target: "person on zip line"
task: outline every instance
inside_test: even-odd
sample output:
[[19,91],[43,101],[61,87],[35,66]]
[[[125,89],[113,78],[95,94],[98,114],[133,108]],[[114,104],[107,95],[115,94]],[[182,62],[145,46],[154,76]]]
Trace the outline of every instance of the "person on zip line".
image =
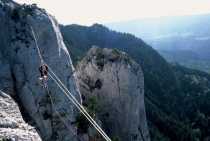
[[48,66],[46,64],[42,64],[39,68],[40,76],[39,80],[40,78],[40,80],[44,85],[46,88],[46,84],[48,79]]

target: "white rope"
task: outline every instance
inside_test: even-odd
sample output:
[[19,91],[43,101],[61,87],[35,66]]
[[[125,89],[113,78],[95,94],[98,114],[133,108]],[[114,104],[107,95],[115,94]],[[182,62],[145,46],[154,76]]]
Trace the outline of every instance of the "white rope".
[[[71,102],[72,100],[72,102],[79,110],[88,120],[96,129],[104,138],[107,141],[111,141],[111,140],[101,128],[88,113],[85,109],[76,99],[69,91],[65,86],[60,80],[53,72],[51,68],[50,69],[52,73],[56,78],[57,79],[53,78],[53,76],[49,74],[49,75],[55,82],[60,88],[64,93]],[[59,83],[60,83],[62,84],[60,85]],[[60,82],[56,82],[59,81],[60,81]]]
[[44,62],[43,58],[42,57],[40,49],[37,42],[36,35],[32,27],[33,26],[30,26],[34,40],[36,48],[37,48],[38,54],[41,61],[41,64],[45,63]]
[[[79,110],[88,120],[95,128],[104,138],[107,141],[111,141],[111,140],[107,135],[101,128],[88,113],[85,109],[77,100],[70,92],[61,81],[49,66],[45,63],[47,65],[51,72],[55,77],[54,79],[49,73],[49,75],[53,80],[59,87],[67,97]],[[31,28],[32,33],[35,43],[38,53],[39,57],[41,61],[41,64],[44,64],[44,61],[41,54],[36,38],[35,33],[32,27],[33,26],[30,26]]]
[[[89,121],[98,131],[107,141],[111,141],[111,140],[106,134],[94,120],[88,113],[85,109],[76,99],[69,91],[65,86],[56,75],[53,72],[51,68],[50,67],[51,71],[56,78],[58,80],[55,80],[50,74],[50,76],[63,91],[66,96],[71,100],[80,111]],[[62,86],[60,86],[60,83],[59,85],[60,82],[61,84]],[[58,82],[56,81],[60,81],[59,83]],[[62,87],[63,87],[65,88],[63,89]]]
[[76,134],[66,123],[66,121],[57,110],[53,101],[53,99],[48,88],[48,85],[47,87],[46,90],[47,88],[47,93],[50,99],[52,106],[52,110],[53,108],[55,112],[58,116],[60,120],[61,120],[68,130],[74,134],[75,137],[76,135]]

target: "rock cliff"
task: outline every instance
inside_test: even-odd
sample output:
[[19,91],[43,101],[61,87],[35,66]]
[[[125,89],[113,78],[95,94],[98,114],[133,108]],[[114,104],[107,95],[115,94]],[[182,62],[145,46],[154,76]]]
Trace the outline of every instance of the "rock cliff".
[[[41,53],[45,61],[55,72],[72,93],[79,101],[80,95],[77,88],[74,76],[72,74],[74,68],[71,62],[70,56],[63,42],[59,29],[57,21],[51,16],[47,14],[44,10],[39,8],[34,5],[19,5],[9,0],[0,0],[0,68],[0,89],[9,94],[17,100],[20,107],[22,107],[22,113],[26,113],[28,122],[35,126],[39,132],[42,139],[46,141],[53,141],[57,140],[62,141],[77,140],[76,135],[76,131],[74,123],[77,112],[71,102],[68,101],[61,91],[51,79],[48,80],[48,87],[54,103],[53,107],[50,100],[45,90],[40,83],[38,79],[39,77],[39,73],[38,69],[40,65],[40,60],[34,40],[35,40],[32,35],[32,28],[34,30]],[[60,116],[57,116],[59,112]]]
[[[147,126],[144,102],[144,79],[141,67],[125,54],[116,50],[93,48],[81,62],[75,72],[69,53],[63,41],[57,21],[44,10],[39,8],[35,5],[20,5],[9,0],[0,0],[0,81],[0,90],[9,94],[1,93],[0,98],[0,121],[0,135],[0,139],[14,139],[18,138],[22,141],[34,140],[53,141],[88,141],[95,140],[100,141],[101,137],[95,138],[98,133],[85,121],[85,122],[71,102],[66,97],[52,79],[48,78],[48,91],[39,81],[39,68],[41,61],[35,41],[36,39],[40,50],[41,55],[46,63],[48,64],[75,97],[86,106],[90,113],[114,140],[131,141],[150,141]],[[88,132],[85,135],[83,129],[86,124],[88,124]],[[13,100],[14,98],[20,108],[19,110]],[[79,87],[83,95],[80,96]],[[34,30],[35,38],[33,35]],[[27,122],[26,124],[23,119]]]
[[82,61],[78,63],[77,72],[77,76],[79,84],[80,91],[83,99],[83,103],[87,108],[91,112],[102,122],[102,126],[106,131],[114,140],[127,141],[149,141],[149,133],[148,133],[146,117],[144,101],[144,80],[143,73],[141,67],[130,58],[124,53],[114,49],[108,49],[104,48],[92,47]]
[[22,117],[19,109],[17,105],[11,97],[5,93],[1,91],[0,92],[0,133],[0,140],[5,140],[24,141],[41,141],[41,140],[38,134],[35,129],[26,123],[25,122]]

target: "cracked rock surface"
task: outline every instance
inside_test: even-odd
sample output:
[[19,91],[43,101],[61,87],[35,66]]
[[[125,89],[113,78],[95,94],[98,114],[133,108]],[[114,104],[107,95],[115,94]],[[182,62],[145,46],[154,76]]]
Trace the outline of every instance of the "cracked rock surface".
[[141,67],[123,52],[113,49],[93,47],[89,51],[82,61],[78,64],[77,71],[79,85],[81,94],[82,94],[84,105],[93,105],[93,99],[96,99],[95,103],[97,103],[96,115],[102,123],[102,126],[111,137],[123,141],[150,141],[147,125],[145,109],[144,98],[144,80],[143,73]]
[[13,99],[8,95],[5,93],[1,91],[0,92],[0,140],[5,140],[3,139],[18,141],[41,141],[41,140],[36,130],[31,126],[26,123],[25,122],[23,119],[19,109],[17,105]]
[[[78,112],[71,102],[70,102],[55,83],[50,78],[48,81],[49,92],[53,100],[53,107],[50,98],[47,92],[43,87],[39,80],[40,75],[38,70],[41,61],[35,43],[35,38],[36,38],[41,54],[45,61],[58,76],[76,98],[80,101],[80,96],[74,75],[71,75],[74,69],[71,60],[69,53],[63,41],[62,35],[61,35],[58,23],[55,19],[44,10],[39,8],[35,5],[20,5],[10,0],[0,0],[0,68],[0,89],[7,93],[11,96],[18,99],[18,106],[23,107],[23,111],[28,116],[23,118],[28,120],[28,122],[34,126],[39,132],[43,141],[73,141],[77,140],[76,136],[76,125],[71,124],[75,122],[75,118]],[[8,126],[15,126],[16,124],[11,121],[8,122]],[[34,30],[36,36],[33,38],[32,29]],[[59,112],[61,116],[57,116]],[[3,119],[7,121],[7,118]]]

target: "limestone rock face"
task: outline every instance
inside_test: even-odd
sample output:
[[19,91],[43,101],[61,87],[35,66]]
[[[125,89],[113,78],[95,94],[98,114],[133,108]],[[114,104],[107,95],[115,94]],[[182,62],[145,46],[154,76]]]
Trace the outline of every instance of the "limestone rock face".
[[12,76],[10,70],[10,66],[7,61],[7,60],[4,59],[0,51],[0,79],[1,77],[0,82],[0,90],[2,90],[12,95],[14,93],[14,89],[12,88],[14,88]]
[[80,95],[76,85],[76,81],[72,73],[74,69],[68,52],[62,38],[57,21],[43,10],[38,8],[34,5],[29,6],[27,5],[19,5],[9,0],[0,0],[0,68],[0,88],[13,96],[18,98],[25,111],[29,116],[30,121],[38,130],[43,140],[55,141],[56,140],[62,141],[77,140],[75,136],[76,132],[75,125],[73,125],[77,112],[71,102],[70,103],[55,83],[50,78],[48,81],[48,86],[53,103],[53,106],[50,99],[46,91],[39,82],[39,72],[40,60],[36,46],[32,34],[32,29],[34,30],[41,53],[45,61],[54,71],[75,97],[77,97],[80,101]]
[[[82,141],[101,140],[94,129],[89,126],[87,134],[79,134],[78,124],[77,122],[78,112],[71,102],[67,98],[50,77],[48,81],[48,92],[39,81],[39,68],[41,61],[35,42],[36,38],[42,56],[44,60],[57,75],[75,97],[81,102],[83,98],[83,104],[88,107],[91,113],[110,136],[115,140],[119,139],[122,141],[149,141],[149,135],[147,127],[144,103],[144,79],[141,67],[137,64],[125,54],[116,50],[92,48],[84,59],[80,63],[76,72],[78,78],[76,78],[70,56],[65,45],[56,20],[44,10],[39,8],[34,5],[19,5],[9,0],[0,0],[0,89],[7,93],[17,101],[21,109],[23,116],[31,126],[25,123],[22,119],[19,111],[10,97],[1,94],[0,99],[0,137],[13,138],[25,141],[29,140],[58,141]],[[84,96],[80,97],[79,87]],[[32,33],[33,29],[35,33],[35,39]],[[37,133],[35,130],[32,126],[36,127]],[[37,136],[39,132],[41,139]]]
[[131,59],[124,53],[117,50],[97,48],[98,47],[92,47],[85,58],[78,64],[77,71],[77,76],[79,84],[80,91],[82,95],[83,100],[83,104],[87,106],[93,104],[89,101],[95,97],[97,104],[96,116],[102,121],[102,126],[111,137],[123,141],[150,141],[147,125],[145,109],[144,100],[144,79],[142,70],[140,66]]
[[0,140],[5,140],[24,141],[41,141],[41,140],[38,134],[35,129],[26,123],[25,122],[22,117],[19,109],[17,105],[10,96],[5,93],[1,91],[0,92],[0,133]]

